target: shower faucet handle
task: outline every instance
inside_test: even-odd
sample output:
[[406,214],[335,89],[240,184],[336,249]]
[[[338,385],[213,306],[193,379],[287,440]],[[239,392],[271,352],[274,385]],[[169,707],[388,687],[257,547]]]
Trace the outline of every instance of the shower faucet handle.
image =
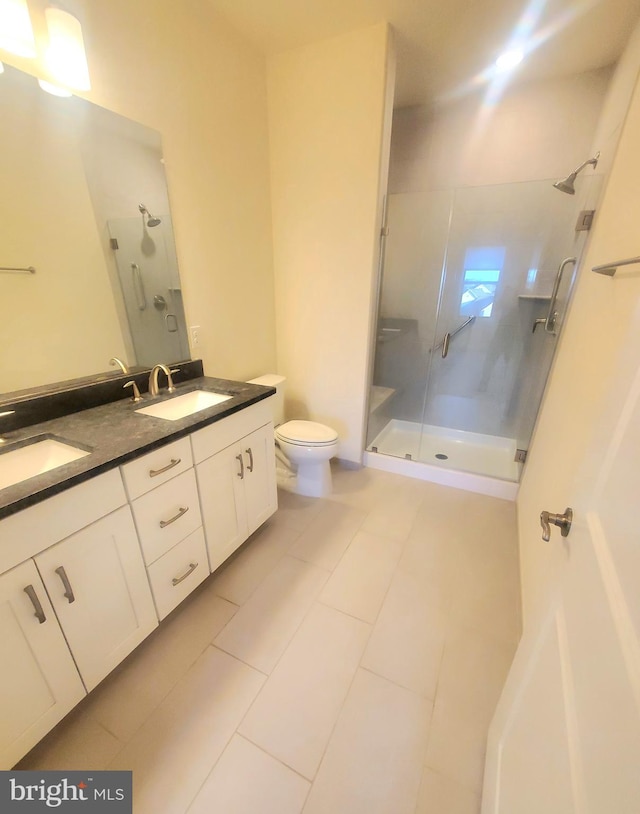
[[552,524],[561,528],[561,537],[567,537],[571,528],[573,517],[573,510],[568,506],[563,514],[556,514],[543,510],[540,515],[540,522],[543,530],[542,539],[546,542],[550,541],[551,530],[550,525]]

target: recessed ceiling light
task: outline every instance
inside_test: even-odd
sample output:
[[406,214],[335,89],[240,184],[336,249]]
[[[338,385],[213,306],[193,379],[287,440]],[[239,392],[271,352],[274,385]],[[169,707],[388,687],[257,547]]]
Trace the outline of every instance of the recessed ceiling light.
[[510,70],[519,64],[524,59],[524,53],[518,49],[512,49],[505,52],[498,57],[495,62],[496,67],[500,70]]

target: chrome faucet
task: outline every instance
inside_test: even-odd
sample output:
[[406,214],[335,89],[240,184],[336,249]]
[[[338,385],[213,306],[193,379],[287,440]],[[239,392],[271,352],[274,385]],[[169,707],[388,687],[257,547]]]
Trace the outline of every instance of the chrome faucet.
[[129,372],[127,366],[122,360],[117,357],[112,357],[109,361],[110,366],[118,366],[123,374],[127,374]]
[[178,372],[177,370],[170,370],[166,365],[159,363],[152,368],[149,379],[149,392],[152,397],[159,395],[158,376],[160,371],[164,372],[167,377],[168,386],[166,391],[170,394],[174,393],[176,388],[173,383],[172,374]]

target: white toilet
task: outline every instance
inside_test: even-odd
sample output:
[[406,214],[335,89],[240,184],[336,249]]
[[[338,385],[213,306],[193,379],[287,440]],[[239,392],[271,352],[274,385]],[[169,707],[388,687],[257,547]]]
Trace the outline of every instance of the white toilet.
[[273,396],[276,451],[278,461],[287,469],[279,474],[279,485],[298,494],[315,497],[324,497],[332,492],[332,482],[329,460],[336,455],[338,444],[338,435],[336,431],[325,425],[313,421],[299,420],[284,421],[284,393],[285,377],[273,374],[267,374],[251,380],[249,383],[275,387],[277,395]]

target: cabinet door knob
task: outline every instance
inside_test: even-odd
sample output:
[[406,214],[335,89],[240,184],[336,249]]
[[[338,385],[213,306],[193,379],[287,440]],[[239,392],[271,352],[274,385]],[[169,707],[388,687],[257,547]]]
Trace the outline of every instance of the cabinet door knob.
[[240,464],[240,470],[237,474],[240,479],[244,479],[244,463],[243,456],[240,454],[236,456],[236,460],[238,460]]
[[59,576],[62,582],[65,589],[64,596],[68,599],[69,605],[75,601],[75,597],[67,575],[63,565],[55,569],[55,573]]
[[249,472],[253,472],[254,467],[254,463],[252,450],[253,449],[249,448],[245,451],[247,455],[248,453],[249,459],[249,463],[247,467]]
[[41,625],[47,620],[41,603],[32,584],[23,589],[34,606],[35,613],[34,614]]

